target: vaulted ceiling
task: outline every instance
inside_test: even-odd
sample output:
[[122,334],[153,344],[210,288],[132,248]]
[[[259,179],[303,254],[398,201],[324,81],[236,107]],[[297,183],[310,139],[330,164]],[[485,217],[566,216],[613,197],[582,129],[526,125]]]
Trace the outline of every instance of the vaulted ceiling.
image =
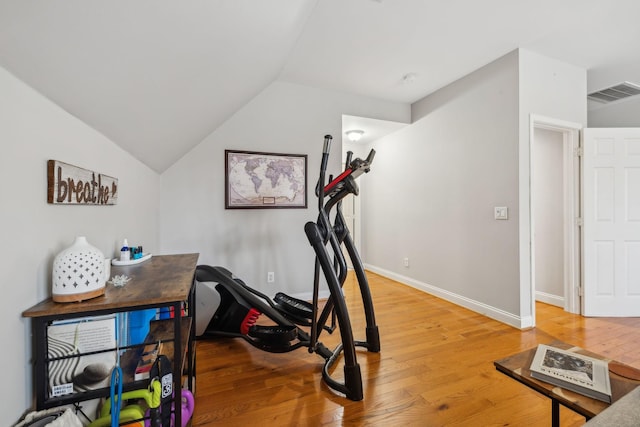
[[273,81],[280,80],[398,102],[411,103],[517,48],[524,48],[588,69],[589,90],[595,90],[624,81],[640,82],[640,27],[636,22],[640,12],[638,0],[185,0],[0,0],[0,65],[27,84],[116,143],[157,172],[164,171]]

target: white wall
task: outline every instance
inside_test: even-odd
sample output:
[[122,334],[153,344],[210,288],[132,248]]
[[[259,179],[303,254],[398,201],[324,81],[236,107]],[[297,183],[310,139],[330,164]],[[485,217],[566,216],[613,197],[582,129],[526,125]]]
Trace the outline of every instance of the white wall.
[[[516,50],[415,103],[412,107],[413,124],[373,144],[378,152],[375,171],[369,179],[362,199],[363,243],[366,264],[372,270],[518,327],[532,326],[532,297],[529,243],[529,165],[530,161],[529,116],[535,114],[578,123],[586,123],[586,71],[524,50]],[[506,206],[509,210],[509,221],[497,221],[492,218],[495,206]],[[408,269],[402,266],[404,256],[410,260]]]
[[523,327],[535,326],[535,302],[531,280],[531,267],[530,238],[531,234],[530,199],[531,133],[530,124],[531,116],[536,115],[586,126],[587,120],[587,104],[585,95],[587,91],[586,70],[572,65],[525,50],[519,49],[519,135],[518,139],[519,165],[519,231],[520,277],[520,313]]
[[559,306],[564,308],[564,217],[563,176],[563,133],[551,130],[536,128],[534,132],[534,138],[532,150],[533,161],[532,172],[532,199],[535,245],[535,282],[536,300]]
[[[372,144],[377,151],[375,166],[369,175],[362,200],[363,242],[366,265],[373,270],[509,323],[517,323],[519,311],[518,267],[518,56],[515,52],[501,58],[412,105],[413,124]],[[509,206],[510,221],[494,221],[494,206]],[[403,257],[409,257],[409,269],[402,265]]]
[[[0,353],[0,364],[3,368],[2,420],[11,425],[26,410],[32,406],[31,321],[21,316],[22,312],[50,295],[52,261],[57,253],[72,243],[75,236],[85,235],[90,243],[109,255],[116,250],[124,237],[143,246],[152,252],[157,251],[157,223],[156,212],[159,194],[159,176],[104,137],[58,107],[0,67],[0,140],[3,148],[0,157],[0,194],[2,201],[0,212],[0,235],[3,244],[0,250],[0,262],[3,284],[3,296],[0,300],[2,319],[0,323],[0,335],[8,347]],[[68,206],[47,204],[47,162],[51,158],[109,175],[119,179],[118,203],[114,206]]]
[[[292,294],[304,294],[312,291],[314,254],[303,229],[305,223],[316,219],[318,210],[314,190],[318,177],[324,134],[331,134],[334,140],[331,153],[330,172],[335,174],[342,170],[341,124],[343,114],[406,122],[410,119],[410,105],[385,102],[277,81],[267,88],[183,158],[161,175],[162,191],[160,210],[160,234],[162,251],[200,252],[200,264],[225,266],[251,286],[272,296],[277,290]],[[307,209],[243,209],[224,210],[224,149],[300,154],[308,155]],[[266,284],[267,270],[275,272],[275,284]]]
[[593,128],[606,127],[640,127],[640,96],[636,96],[619,101],[609,104],[596,106],[588,111],[588,126]]

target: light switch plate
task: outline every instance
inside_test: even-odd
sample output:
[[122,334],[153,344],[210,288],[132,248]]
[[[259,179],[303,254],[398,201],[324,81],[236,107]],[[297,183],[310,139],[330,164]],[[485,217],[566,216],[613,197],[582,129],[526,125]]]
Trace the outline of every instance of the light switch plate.
[[494,207],[494,219],[499,220],[507,220],[508,218],[508,208],[506,207]]

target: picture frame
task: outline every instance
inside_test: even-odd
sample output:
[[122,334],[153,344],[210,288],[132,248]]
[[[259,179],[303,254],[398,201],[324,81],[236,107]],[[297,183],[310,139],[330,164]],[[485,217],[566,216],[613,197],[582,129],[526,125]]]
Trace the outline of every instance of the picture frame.
[[263,209],[286,208],[307,208],[307,155],[235,150],[227,149],[225,153],[225,209]]

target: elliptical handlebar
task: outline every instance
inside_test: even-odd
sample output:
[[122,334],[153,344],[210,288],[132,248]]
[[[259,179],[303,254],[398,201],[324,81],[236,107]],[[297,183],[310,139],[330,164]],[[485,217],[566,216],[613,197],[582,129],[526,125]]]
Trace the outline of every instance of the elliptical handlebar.
[[[358,177],[363,173],[368,173],[376,153],[375,149],[371,149],[366,159],[357,158],[352,160],[353,155],[353,151],[348,151],[345,163],[345,170],[334,179],[329,178],[329,182],[325,185],[326,172],[331,148],[332,136],[328,134],[324,138],[324,142],[321,161],[319,179],[316,186],[315,192],[318,199],[318,204],[319,210],[323,209],[325,196],[333,197],[343,188],[347,178],[350,177],[354,179]],[[357,186],[354,185],[353,192],[357,193]]]
[[345,162],[345,169],[348,169],[351,162],[352,161],[353,153],[352,151],[348,151],[347,154]]
[[327,154],[327,156],[330,152],[330,147],[332,139],[332,135],[328,134],[326,136],[325,134],[324,141],[323,154]]
[[[371,149],[366,159],[364,160],[357,158],[351,161],[352,152],[348,152],[347,157],[347,166],[344,172],[327,184],[323,189],[324,195],[328,195],[331,197],[338,193],[344,186],[345,181],[349,176],[353,179],[357,178],[363,173],[368,173],[376,153],[374,149]],[[324,176],[322,176],[323,180]]]
[[368,157],[366,158],[366,162],[370,165],[372,163],[375,156],[376,152],[373,148],[369,153]]
[[318,183],[316,187],[316,194],[318,198],[319,209],[322,210],[324,203],[324,197],[325,193],[323,185],[325,178],[331,146],[332,138],[330,134],[325,135],[320,168],[320,173]]
[[351,162],[350,167],[353,171],[352,176],[353,178],[357,178],[359,176],[363,173],[368,173],[376,153],[374,149],[371,149],[366,159],[364,160],[357,158]]

